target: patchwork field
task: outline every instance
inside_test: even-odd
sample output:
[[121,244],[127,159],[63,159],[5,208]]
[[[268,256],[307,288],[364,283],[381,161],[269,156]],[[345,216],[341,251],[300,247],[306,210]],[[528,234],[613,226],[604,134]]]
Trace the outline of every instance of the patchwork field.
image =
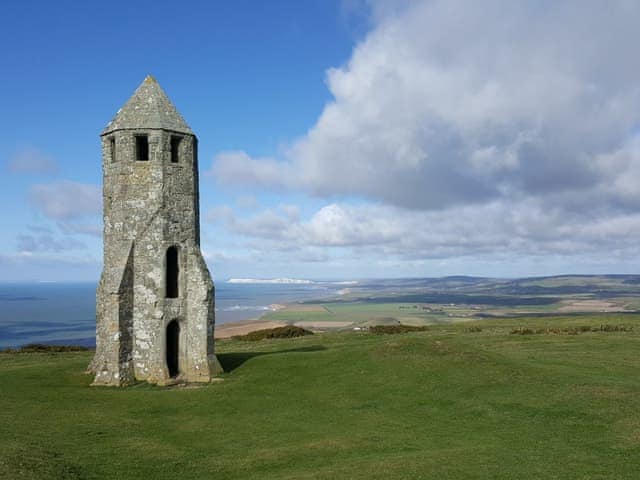
[[510,318],[526,316],[540,316],[600,313],[633,313],[640,309],[640,277],[635,275],[575,275],[550,277],[517,279],[496,279],[472,277],[451,277],[428,279],[386,280],[362,282],[350,287],[340,298],[290,304],[264,315],[262,319],[268,321],[293,324],[320,331],[354,329],[376,325],[400,324],[417,325],[445,324],[491,318]]
[[[46,354],[0,354],[0,479],[105,479],[114,478],[291,479],[318,478],[384,479],[405,478],[464,479],[473,478],[636,479],[640,470],[640,314],[603,314],[490,319],[430,326],[428,331],[393,335],[376,335],[363,331],[332,332],[294,339],[251,342],[227,340],[218,342],[219,357],[227,372],[216,382],[200,387],[159,388],[141,384],[123,389],[89,387],[90,378],[83,374],[91,352]],[[371,316],[387,316],[398,307],[388,303],[370,311]],[[346,308],[338,313],[364,323],[367,314]],[[316,321],[327,321],[325,311],[309,311]]]

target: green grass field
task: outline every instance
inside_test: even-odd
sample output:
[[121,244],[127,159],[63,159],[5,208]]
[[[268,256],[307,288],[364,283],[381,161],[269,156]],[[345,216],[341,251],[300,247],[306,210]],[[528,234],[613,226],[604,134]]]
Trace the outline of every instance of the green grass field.
[[[227,371],[220,381],[198,388],[160,388],[142,384],[123,389],[88,387],[91,379],[83,373],[91,353],[27,354],[0,354],[0,478],[5,479],[303,479],[307,478],[356,479],[637,479],[640,467],[640,315],[605,315],[561,318],[510,319],[432,326],[429,331],[394,335],[375,335],[367,333],[329,333],[293,339],[252,342],[226,341],[217,343],[220,358]],[[520,335],[509,334],[514,327],[544,328],[605,324],[634,326],[634,331]],[[469,333],[470,326],[481,326],[482,332]]]
[[317,304],[318,311],[307,311],[308,305],[290,305],[287,309],[267,313],[262,318],[269,321],[281,321],[289,323],[302,322],[351,322],[355,325],[361,326],[374,324],[397,323],[413,324],[418,325],[438,323],[449,323],[461,320],[469,320],[469,316],[476,311],[467,306],[434,306],[426,308],[416,303],[368,303],[364,301],[356,301],[352,302],[330,302]]

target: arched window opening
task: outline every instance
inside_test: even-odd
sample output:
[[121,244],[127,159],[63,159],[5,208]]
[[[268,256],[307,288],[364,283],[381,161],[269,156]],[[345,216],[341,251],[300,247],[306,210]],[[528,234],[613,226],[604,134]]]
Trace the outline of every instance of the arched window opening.
[[178,247],[172,246],[167,249],[166,258],[166,298],[177,298],[179,295],[179,260]]
[[166,360],[168,372],[170,377],[176,377],[179,373],[179,346],[180,326],[177,320],[173,320],[167,325],[166,334]]

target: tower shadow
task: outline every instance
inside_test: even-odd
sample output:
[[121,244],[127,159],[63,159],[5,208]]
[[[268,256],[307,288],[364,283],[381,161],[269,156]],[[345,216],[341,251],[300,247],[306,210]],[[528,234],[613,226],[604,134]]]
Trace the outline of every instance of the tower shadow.
[[292,353],[299,353],[323,351],[327,349],[325,346],[310,346],[308,347],[304,347],[266,352],[236,352],[217,354],[216,355],[223,368],[224,372],[228,373],[238,368],[250,359],[267,355],[274,355]]

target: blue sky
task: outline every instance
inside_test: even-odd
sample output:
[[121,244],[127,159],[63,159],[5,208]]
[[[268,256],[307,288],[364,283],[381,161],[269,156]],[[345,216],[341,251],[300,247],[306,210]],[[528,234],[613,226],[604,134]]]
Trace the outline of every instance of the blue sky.
[[4,206],[0,234],[0,281],[49,281],[96,280],[101,270],[99,133],[148,73],[153,74],[198,136],[201,177],[202,247],[214,277],[282,277],[339,279],[460,274],[514,276],[568,273],[638,273],[640,226],[640,60],[635,52],[640,9],[634,2],[521,1],[451,2],[432,0],[316,0],[263,2],[245,0],[188,2],[11,2],[3,7],[5,23],[0,33],[1,89],[0,200]]

